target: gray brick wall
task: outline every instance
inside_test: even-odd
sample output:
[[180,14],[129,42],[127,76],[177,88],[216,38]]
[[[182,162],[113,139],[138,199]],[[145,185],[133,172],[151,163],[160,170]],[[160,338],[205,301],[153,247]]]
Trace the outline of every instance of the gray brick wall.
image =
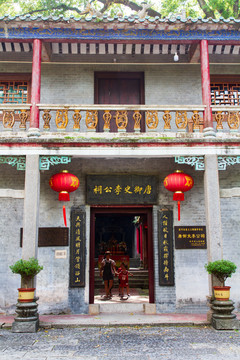
[[[93,95],[94,71],[121,71],[132,70],[145,72],[145,96],[146,104],[201,104],[201,78],[199,65],[157,66],[136,66],[132,69],[121,65],[116,66],[96,65],[56,65],[42,64],[42,84],[41,103],[66,103],[73,104],[80,103],[84,104],[93,103]],[[174,219],[174,225],[205,225],[205,216],[203,182],[203,172],[197,172],[193,168],[181,165],[181,169],[193,176],[195,183],[194,188],[189,192],[185,194],[185,199],[181,207],[181,221],[177,223],[177,204],[173,202],[171,193],[164,189],[162,181],[166,175],[178,168],[173,158],[135,159],[118,159],[113,161],[105,159],[81,159],[81,150],[76,158],[66,167],[80,178],[80,186],[78,191],[70,195],[71,200],[67,206],[67,216],[69,224],[71,206],[85,205],[85,175],[89,173],[101,174],[106,173],[134,173],[159,175],[159,203],[173,207]],[[207,250],[174,250],[175,268],[175,287],[159,287],[158,282],[157,212],[159,207],[155,206],[153,211],[154,235],[155,294],[158,312],[175,311],[205,311],[208,292],[208,277],[204,269],[204,265],[207,261]],[[88,267],[86,271],[86,288],[73,292],[68,290],[69,259],[55,259],[55,247],[49,248],[40,248],[38,253],[40,263],[44,265],[44,270],[38,275],[37,286],[39,301],[40,312],[77,311],[75,305],[77,297],[81,305],[79,311],[87,312],[88,290]],[[0,198],[0,236],[1,254],[0,271],[1,275],[0,282],[2,291],[0,297],[0,311],[13,310],[20,281],[17,275],[13,275],[8,267],[16,260],[21,257],[21,250],[19,246],[19,230],[22,225],[23,217],[23,199]],[[232,288],[232,298],[240,309],[239,296],[239,284],[240,253],[239,230],[240,201],[239,197],[221,198],[223,234],[223,249],[224,257],[236,262],[238,266],[238,272],[227,282]],[[62,213],[62,205],[58,200],[58,194],[52,191],[48,184],[49,179],[54,173],[66,168],[64,166],[56,166],[47,171],[41,171],[40,214],[39,223],[41,227],[54,226],[63,226]],[[0,189],[24,189],[24,172],[19,171],[7,165],[0,165]],[[236,165],[220,173],[220,188],[228,188],[239,187],[240,166]],[[31,64],[0,64],[0,72],[31,72]],[[240,73],[239,66],[227,67],[223,65],[211,65],[211,73]],[[89,259],[89,216],[88,218],[86,258]],[[69,248],[66,249],[69,257]]]
[[[114,161],[105,159],[84,159],[74,158],[67,168],[80,178],[80,187],[76,192],[70,194],[70,202],[66,205],[68,225],[70,225],[70,210],[72,206],[85,205],[85,175],[89,173],[137,173],[159,175],[159,205],[153,207],[153,227],[155,282],[155,296],[158,312],[197,312],[206,311],[206,297],[208,293],[208,277],[203,265],[207,262],[207,250],[174,250],[175,278],[175,287],[159,287],[158,282],[158,243],[157,212],[162,204],[172,207],[174,215],[174,226],[181,225],[205,225],[205,216],[203,186],[203,172],[197,171],[190,167],[182,166],[181,168],[193,177],[195,182],[194,188],[185,195],[185,200],[181,206],[181,221],[177,222],[177,205],[172,199],[172,194],[163,188],[163,180],[165,176],[177,168],[173,159],[121,159]],[[69,250],[67,246],[67,259],[55,259],[55,247],[39,248],[38,254],[40,263],[44,265],[44,270],[37,276],[37,294],[40,298],[39,303],[40,312],[45,312],[74,311],[87,312],[89,279],[88,278],[88,266],[86,270],[86,288],[73,291],[68,289],[69,277]],[[20,284],[20,279],[9,270],[8,266],[21,257],[21,250],[19,246],[19,230],[22,225],[23,215],[23,199],[1,198],[0,216],[1,220],[0,225],[1,263],[0,261],[1,284],[0,311],[13,311],[17,295],[17,288]],[[221,199],[223,231],[223,247],[224,257],[236,262],[239,268],[240,251],[239,240],[239,229],[240,201],[239,197]],[[62,211],[62,203],[58,201],[58,194],[50,189],[48,182],[51,175],[64,169],[64,165],[60,165],[41,172],[40,205],[40,215],[39,222],[41,227],[63,226]],[[7,165],[1,165],[0,180],[0,188],[24,189],[24,172],[15,169]],[[220,173],[220,188],[228,188],[239,187],[240,165],[235,165]],[[239,309],[239,287],[235,285],[240,281],[239,271],[227,282],[232,288],[232,297]],[[89,262],[89,206],[88,208],[87,231],[86,258]]]

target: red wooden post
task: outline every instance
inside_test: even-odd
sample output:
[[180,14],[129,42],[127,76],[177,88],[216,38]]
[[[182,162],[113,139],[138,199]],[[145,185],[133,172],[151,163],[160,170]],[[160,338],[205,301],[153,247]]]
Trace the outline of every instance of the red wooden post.
[[200,48],[201,68],[202,90],[202,99],[203,105],[206,105],[203,118],[204,118],[204,128],[211,127],[213,127],[212,115],[211,102],[210,81],[209,57],[208,50],[208,41],[206,40],[201,40],[200,43]]
[[38,103],[40,103],[40,99],[41,79],[41,52],[42,44],[40,40],[34,38],[33,43],[33,52],[32,71],[32,75],[31,96],[31,105],[32,103],[30,114],[30,128],[39,128],[39,109],[37,106]]
[[142,224],[140,224],[140,229],[139,227],[140,235],[140,259],[142,262],[143,258],[143,231]]

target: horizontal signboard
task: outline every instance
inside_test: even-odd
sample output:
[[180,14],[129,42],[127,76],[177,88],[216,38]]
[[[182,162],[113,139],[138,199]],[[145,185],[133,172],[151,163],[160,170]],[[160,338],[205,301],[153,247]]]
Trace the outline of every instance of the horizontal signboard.
[[134,175],[87,175],[87,203],[93,205],[132,204],[153,204],[157,203],[157,197],[158,193],[157,189],[158,185],[158,179],[156,176]]

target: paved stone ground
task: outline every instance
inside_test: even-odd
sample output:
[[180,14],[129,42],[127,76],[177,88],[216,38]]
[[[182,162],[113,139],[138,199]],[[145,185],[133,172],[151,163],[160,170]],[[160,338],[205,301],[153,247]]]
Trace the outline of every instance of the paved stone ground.
[[144,327],[137,326],[133,327],[85,327],[54,329],[41,329],[37,334],[17,334],[5,329],[0,329],[0,360],[32,359],[43,360],[64,360],[68,359],[89,360],[121,360],[125,359],[132,360],[224,360],[236,360],[240,359],[240,332],[236,331],[217,331],[209,327],[156,327],[146,326]]

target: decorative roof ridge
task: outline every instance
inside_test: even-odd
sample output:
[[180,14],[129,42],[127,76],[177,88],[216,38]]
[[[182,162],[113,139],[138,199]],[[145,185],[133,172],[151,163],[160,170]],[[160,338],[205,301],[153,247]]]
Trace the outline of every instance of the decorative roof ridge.
[[64,17],[63,15],[56,16],[48,15],[50,16],[34,15],[34,16],[29,14],[23,15],[18,15],[13,16],[9,15],[5,15],[0,17],[0,21],[10,22],[13,21],[34,21],[39,22],[44,21],[49,22],[78,22],[109,23],[115,22],[124,23],[122,22],[131,23],[135,22],[138,23],[167,23],[172,24],[176,23],[189,24],[193,23],[195,24],[199,23],[218,24],[227,24],[240,23],[240,19],[236,19],[232,17],[226,19],[222,17],[218,19],[208,18],[207,19],[200,17],[195,18],[189,17],[183,18],[180,16],[172,16],[168,18],[151,17],[147,16],[142,19],[137,15],[108,17],[108,15],[103,15],[102,19],[94,15],[92,16],[88,14],[88,15],[76,17],[72,15],[68,17]]

